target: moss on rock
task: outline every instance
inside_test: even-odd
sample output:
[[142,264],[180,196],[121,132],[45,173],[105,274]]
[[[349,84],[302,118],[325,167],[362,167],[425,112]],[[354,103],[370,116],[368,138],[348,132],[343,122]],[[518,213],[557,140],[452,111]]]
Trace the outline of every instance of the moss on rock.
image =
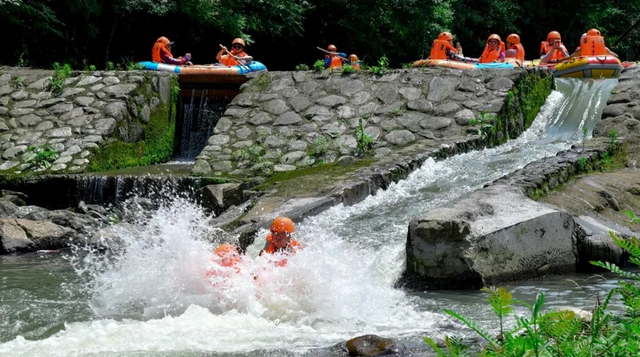
[[125,142],[114,137],[110,143],[97,149],[94,156],[89,164],[88,171],[95,172],[115,170],[127,167],[148,165],[163,162],[170,158],[173,153],[174,148],[175,130],[176,118],[170,114],[175,113],[174,104],[169,105],[162,104],[155,108],[148,123],[144,126],[144,140],[135,143]]

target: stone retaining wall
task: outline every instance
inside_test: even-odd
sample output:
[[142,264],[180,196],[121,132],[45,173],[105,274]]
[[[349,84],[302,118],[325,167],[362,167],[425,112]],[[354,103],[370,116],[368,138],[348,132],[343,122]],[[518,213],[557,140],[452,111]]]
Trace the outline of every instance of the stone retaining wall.
[[[171,97],[171,83],[175,75],[156,72],[134,71],[112,71],[85,73],[76,72],[64,81],[62,90],[55,92],[51,90],[52,71],[13,69],[0,69],[0,174],[27,172],[74,173],[87,171],[96,152],[114,142],[139,143],[145,140],[145,130],[156,117],[165,121],[159,124],[167,127],[170,123]],[[37,152],[49,145],[54,157],[38,156]]]
[[[331,162],[344,155],[357,154],[362,131],[374,140],[373,156],[379,158],[399,149],[420,142],[427,142],[436,147],[446,139],[450,141],[466,140],[467,124],[483,112],[497,114],[498,121],[491,122],[504,132],[497,134],[499,141],[512,131],[516,135],[526,127],[526,120],[522,116],[506,117],[504,125],[499,114],[507,109],[512,113],[521,111],[514,102],[514,85],[529,75],[548,78],[548,72],[521,69],[464,71],[439,68],[396,70],[386,75],[377,76],[366,73],[343,74],[328,72],[286,72],[264,73],[244,84],[239,95],[235,98],[217,124],[207,146],[197,158],[193,173],[201,175],[216,175],[227,174],[241,176],[262,175],[310,166],[322,162]],[[550,88],[550,79],[543,100]]]

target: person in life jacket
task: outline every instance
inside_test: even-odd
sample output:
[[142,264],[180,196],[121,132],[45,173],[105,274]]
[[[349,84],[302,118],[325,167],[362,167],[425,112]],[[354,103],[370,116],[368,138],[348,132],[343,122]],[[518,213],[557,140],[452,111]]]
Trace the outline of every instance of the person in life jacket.
[[163,37],[158,38],[154,45],[152,49],[152,62],[171,64],[176,65],[193,65],[190,61],[191,57],[191,53],[188,53],[183,57],[174,58],[171,52],[171,49],[174,43],[166,37],[162,36]]
[[605,41],[599,30],[595,29],[590,29],[588,32],[583,34],[580,39],[580,46],[576,47],[576,51],[568,58],[572,58],[580,56],[598,56],[609,55],[613,56],[618,57],[618,55],[605,46]]
[[458,49],[453,46],[453,36],[448,32],[443,32],[438,35],[438,38],[434,41],[432,45],[430,54],[429,59],[434,60],[439,59],[441,60],[453,58],[453,54],[454,55],[458,54]]
[[525,55],[525,51],[521,43],[520,44],[520,39],[519,35],[515,34],[510,34],[506,40],[506,47],[507,51],[511,50],[515,50],[515,58],[517,62],[518,60],[521,66],[524,61]]
[[337,48],[333,45],[329,45],[327,48],[328,54],[325,55],[324,64],[324,68],[342,68],[342,58],[347,58],[346,54],[341,52],[337,52]]
[[568,52],[566,48],[562,43],[560,34],[556,31],[551,31],[547,37],[547,41],[541,41],[540,56],[541,54],[540,63],[542,64],[551,63],[555,63],[559,62],[565,58],[569,56]]
[[501,44],[502,42],[500,38],[497,34],[493,34],[488,37],[485,48],[479,60],[480,63],[485,63],[504,62],[505,54]]
[[244,40],[240,38],[236,38],[232,41],[231,50],[230,52],[225,46],[222,46],[221,50],[217,53],[216,58],[222,65],[228,66],[232,66],[240,64],[248,64],[254,59],[244,51],[246,44]]
[[357,70],[360,69],[360,62],[358,58],[355,54],[351,54],[350,56],[349,54],[349,63],[353,68]]
[[[295,226],[292,220],[286,217],[276,217],[272,223],[270,229],[270,234],[267,235],[265,245],[259,255],[280,253],[289,255],[294,254],[302,247],[300,243],[294,239],[292,239],[292,236],[295,231]],[[276,265],[280,266],[284,266],[288,263],[286,259],[283,259],[276,263]]]
[[[214,278],[221,278],[229,277],[232,272],[239,273],[240,271],[238,265],[242,259],[236,246],[232,244],[220,244],[214,251],[211,260],[214,264],[211,268],[205,272],[206,278],[211,281]],[[228,268],[234,268],[232,270]]]

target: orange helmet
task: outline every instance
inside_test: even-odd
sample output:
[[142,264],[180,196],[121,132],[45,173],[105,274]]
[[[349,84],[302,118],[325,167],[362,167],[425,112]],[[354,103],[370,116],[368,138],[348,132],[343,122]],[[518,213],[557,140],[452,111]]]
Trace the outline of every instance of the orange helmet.
[[448,32],[443,32],[439,34],[438,39],[438,40],[442,40],[451,41],[453,40],[452,34]]
[[507,38],[506,40],[507,42],[515,45],[520,43],[520,39],[519,35],[515,34],[510,34]]
[[561,40],[561,36],[560,36],[559,32],[555,31],[550,31],[547,37],[547,41],[551,39],[558,40],[560,41]]
[[590,36],[601,36],[600,30],[593,28],[589,30],[588,29],[587,35]]
[[156,42],[157,43],[161,44],[163,47],[171,43],[167,37],[161,36],[163,37],[159,37]]
[[295,232],[295,227],[293,222],[290,218],[284,217],[277,217],[272,223],[270,229],[271,233],[283,232],[291,234]]
[[336,52],[337,50],[336,46],[335,46],[331,44],[332,45],[329,45],[327,49],[328,49],[328,51],[332,52]]
[[497,40],[499,44],[501,41],[501,39],[499,35],[495,34],[492,34],[488,37],[487,42],[490,40]]
[[228,267],[232,266],[236,264],[240,261],[240,257],[239,253],[237,249],[234,245],[230,244],[221,244],[215,249],[214,254],[221,258],[221,264]]
[[358,61],[358,57],[354,54],[352,54],[349,56],[349,60],[353,63],[357,62]]
[[239,38],[235,38],[232,42],[232,46],[234,44],[239,44],[243,46],[244,47],[246,47],[245,41],[243,39]]

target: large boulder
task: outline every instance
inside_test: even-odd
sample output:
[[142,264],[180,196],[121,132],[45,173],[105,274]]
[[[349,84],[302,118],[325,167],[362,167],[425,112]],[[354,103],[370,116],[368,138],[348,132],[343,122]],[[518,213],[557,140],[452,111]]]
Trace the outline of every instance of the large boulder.
[[0,219],[0,253],[4,254],[8,253],[32,251],[43,249],[56,249],[67,246],[71,238],[75,235],[75,231],[65,227],[60,226],[54,223],[21,219]]
[[575,223],[569,214],[550,208],[525,197],[519,189],[506,186],[492,186],[475,192],[460,200],[433,211],[424,216],[415,218],[410,222],[407,244],[407,268],[404,279],[407,284],[414,287],[459,288],[468,288],[494,284],[505,281],[527,279],[550,273],[561,273],[575,270],[577,258]]

